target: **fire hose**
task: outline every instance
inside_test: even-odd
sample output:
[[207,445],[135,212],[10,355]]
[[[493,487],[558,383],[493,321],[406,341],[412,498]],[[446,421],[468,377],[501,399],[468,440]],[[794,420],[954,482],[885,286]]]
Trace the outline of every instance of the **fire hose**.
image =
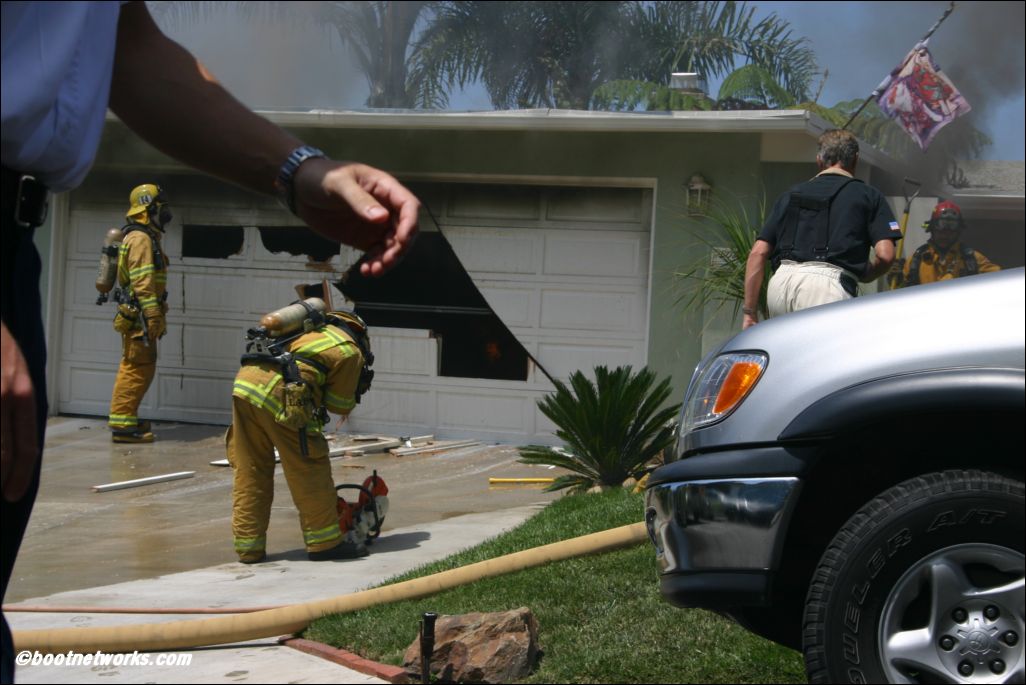
[[33,650],[45,653],[60,653],[72,650],[83,652],[169,651],[179,649],[233,643],[294,633],[303,630],[313,621],[329,614],[348,613],[379,605],[426,597],[456,587],[477,581],[580,556],[606,552],[635,545],[648,539],[644,523],[637,523],[550,544],[391,585],[306,603],[243,614],[215,618],[111,627],[71,628],[13,631],[15,650]]

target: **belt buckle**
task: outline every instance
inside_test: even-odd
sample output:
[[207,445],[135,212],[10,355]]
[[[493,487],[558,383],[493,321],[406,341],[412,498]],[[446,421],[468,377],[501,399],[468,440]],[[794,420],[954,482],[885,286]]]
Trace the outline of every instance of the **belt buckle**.
[[[33,228],[42,225],[45,221],[48,211],[48,200],[46,196],[48,192],[44,187],[39,209],[36,210],[35,216],[24,218],[22,217],[23,199],[30,199],[25,197],[26,181],[36,184],[38,183],[37,179],[33,176],[28,174],[21,174],[18,179],[15,199],[14,212],[13,211],[15,224],[21,228]],[[27,204],[24,209],[30,209]]]

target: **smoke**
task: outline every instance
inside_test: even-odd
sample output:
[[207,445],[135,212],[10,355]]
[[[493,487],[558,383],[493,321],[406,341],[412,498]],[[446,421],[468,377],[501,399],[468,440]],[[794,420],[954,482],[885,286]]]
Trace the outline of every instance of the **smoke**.
[[314,20],[308,3],[288,3],[288,12],[281,11],[286,3],[245,3],[149,2],[150,11],[163,31],[194,54],[234,96],[251,108],[267,110],[350,109],[363,107],[368,94],[366,81],[332,27]]
[[[930,149],[930,158],[936,157],[935,147],[957,147],[958,139],[967,137],[970,125],[983,132],[995,142],[983,155],[995,159],[1023,159],[1024,38],[1024,4],[1020,2],[961,2],[930,39],[929,48],[936,62],[971,104],[973,111],[941,130]],[[819,103],[829,107],[846,100],[864,99],[904,57],[943,14],[950,2],[756,2],[760,12],[774,12],[789,21],[796,34],[809,38],[819,64],[830,70]],[[921,165],[925,156],[917,150],[908,160]]]

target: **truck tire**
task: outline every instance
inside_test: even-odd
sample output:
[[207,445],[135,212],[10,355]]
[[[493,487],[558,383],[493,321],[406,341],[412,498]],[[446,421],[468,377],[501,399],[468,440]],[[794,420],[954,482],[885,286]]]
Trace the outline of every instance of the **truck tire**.
[[803,649],[809,682],[1023,682],[1024,662],[1024,484],[982,471],[946,471],[919,476],[894,486],[861,508],[836,534],[819,562],[807,596],[803,626]]

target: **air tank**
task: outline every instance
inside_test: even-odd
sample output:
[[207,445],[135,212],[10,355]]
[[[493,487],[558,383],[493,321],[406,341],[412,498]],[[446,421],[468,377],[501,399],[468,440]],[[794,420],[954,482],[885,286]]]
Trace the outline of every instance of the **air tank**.
[[112,228],[106,232],[102,247],[98,273],[94,286],[101,295],[105,295],[111,291],[116,281],[119,248],[123,239],[123,231],[118,228]]
[[[290,334],[304,328],[304,323],[309,317],[308,309],[301,304],[297,302],[267,314],[262,317],[259,325],[265,329],[269,337],[279,337]],[[303,301],[311,307],[324,315],[327,309],[324,301],[319,298],[309,298]]]

